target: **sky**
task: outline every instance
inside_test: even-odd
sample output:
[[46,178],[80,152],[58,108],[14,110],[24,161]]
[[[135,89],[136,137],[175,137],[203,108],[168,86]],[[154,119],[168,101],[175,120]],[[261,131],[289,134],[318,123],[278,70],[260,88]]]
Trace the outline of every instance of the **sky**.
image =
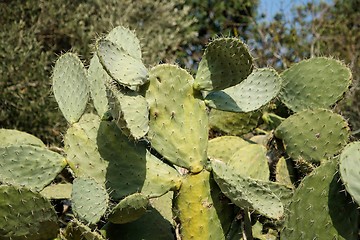
[[[319,0],[260,0],[260,4],[258,10],[259,14],[263,13],[267,14],[265,20],[269,21],[272,20],[275,14],[280,11],[281,12],[289,13],[288,17],[291,17],[291,9],[295,6],[304,5],[308,3],[309,2],[319,2]],[[332,2],[332,0],[325,0],[325,2]]]

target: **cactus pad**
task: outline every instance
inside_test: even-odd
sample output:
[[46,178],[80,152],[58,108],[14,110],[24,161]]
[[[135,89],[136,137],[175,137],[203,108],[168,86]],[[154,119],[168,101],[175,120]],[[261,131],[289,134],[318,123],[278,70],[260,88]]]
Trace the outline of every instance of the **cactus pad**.
[[245,209],[254,210],[259,213],[267,217],[275,219],[279,219],[283,216],[284,212],[284,208],[282,203],[278,197],[268,188],[264,185],[262,181],[252,179],[247,177],[243,177],[237,173],[237,169],[218,160],[213,160],[211,163],[214,175],[214,178],[223,193],[235,204],[240,207]]
[[75,176],[88,176],[94,178],[97,182],[101,183],[106,181],[106,170],[109,163],[103,159],[98,151],[97,140],[98,130],[99,132],[100,119],[98,116],[91,114],[85,114],[80,120],[79,122],[74,124],[68,129],[64,138],[64,149],[67,155],[67,160],[71,169],[74,171]]
[[193,172],[198,172],[202,170],[207,159],[206,152],[208,137],[208,118],[204,102],[198,99],[192,87],[193,79],[191,75],[184,70],[172,65],[167,65],[163,64],[151,69],[150,74],[150,84],[146,94],[146,98],[149,104],[150,110],[150,127],[148,137],[153,147],[168,160]]
[[173,220],[172,205],[174,193],[173,191],[169,191],[169,192],[159,197],[149,199],[150,201],[151,206],[155,209],[167,220],[171,223],[175,222]]
[[105,114],[109,107],[107,95],[107,90],[105,84],[110,82],[111,78],[103,68],[97,56],[98,55],[94,55],[90,61],[90,65],[88,71],[88,75],[89,87],[92,100],[93,100],[94,106],[99,116],[101,117]]
[[137,193],[130,195],[120,201],[111,211],[108,217],[109,221],[116,224],[122,224],[134,221],[141,217],[146,211],[147,207],[149,204],[149,199],[144,195],[140,193]]
[[347,145],[342,152],[340,156],[340,163],[339,168],[342,181],[344,184],[346,189],[350,194],[357,204],[360,205],[360,148],[360,143],[358,140],[357,142],[353,142]]
[[120,26],[118,26],[111,30],[107,36],[106,35],[106,39],[120,46],[131,56],[136,59],[142,60],[141,59],[142,57],[140,43],[134,32],[124,27]]
[[205,99],[206,104],[212,108],[215,108],[221,110],[235,112],[250,112],[256,110],[265,105],[278,95],[279,91],[280,92],[282,81],[280,77],[275,70],[267,68],[262,69],[257,69],[252,72],[247,78],[240,83],[234,86],[221,91],[215,91],[208,94]]
[[100,183],[106,183],[106,186],[114,199],[120,199],[126,196],[140,191],[144,194],[150,197],[154,197],[162,195],[171,189],[176,189],[181,186],[180,179],[177,171],[164,163],[151,154],[146,149],[146,145],[142,143],[135,143],[127,138],[113,122],[100,121],[98,117],[94,115],[84,115],[80,122],[73,125],[68,131],[65,137],[65,147],[69,164],[76,176],[88,176],[93,178]]
[[267,156],[266,157],[267,150],[264,146],[257,144],[250,144],[247,146],[239,149],[231,156],[230,160],[226,163],[234,168],[238,174],[244,177],[248,177],[254,179],[260,180],[267,181],[269,180],[270,174]]
[[251,72],[253,67],[252,64],[252,59],[246,45],[238,39],[234,38],[219,38],[211,42],[207,47],[201,61],[200,61],[195,81],[194,88],[198,90],[212,91],[221,90],[237,84],[245,79]]
[[178,193],[175,193],[174,204],[174,214],[180,224],[180,234],[182,239],[225,239],[225,235],[229,228],[233,217],[232,212],[233,211],[227,199],[221,196],[221,193],[208,171],[204,170],[198,174],[186,176]]
[[20,186],[25,186],[31,189],[39,191],[51,182],[62,170],[67,164],[63,156],[59,154],[46,149],[46,148],[28,145],[14,145],[7,147],[0,147],[0,182],[4,183],[13,184]]
[[38,138],[32,135],[25,132],[20,131],[11,129],[0,129],[0,147],[4,147],[12,145],[32,145],[41,147],[45,147],[45,144]]
[[323,164],[312,172],[309,176],[305,177],[296,191],[288,208],[289,214],[285,222],[285,227],[281,233],[281,239],[345,239],[349,240],[354,239],[358,239],[358,216],[357,205],[351,202],[351,198],[345,194],[337,173],[336,165],[337,161],[331,161]]
[[261,113],[256,111],[254,112],[242,113],[238,113],[222,111],[214,109],[211,109],[209,119],[209,123],[210,129],[222,132],[227,134],[240,136],[250,132],[257,127],[259,119],[260,119]]
[[109,223],[104,226],[101,231],[106,239],[117,240],[132,240],[136,239],[157,240],[175,240],[175,237],[173,233],[172,225],[165,219],[161,215],[155,208],[149,207],[144,215],[136,221],[124,224],[115,224]]
[[111,109],[112,115],[120,129],[127,135],[129,135],[136,140],[141,138],[145,136],[149,129],[149,112],[148,105],[145,98],[141,95],[134,91],[128,90],[121,90],[112,89],[112,96]]
[[43,196],[49,199],[69,199],[71,198],[72,188],[72,184],[68,183],[62,183],[60,184],[53,184],[46,187],[40,192]]
[[77,178],[73,181],[72,194],[71,193],[72,208],[75,214],[76,215],[87,223],[89,224],[93,224],[97,223],[104,214],[107,208],[108,202],[108,194],[104,187],[93,179],[89,178],[81,177],[82,178]]
[[295,114],[283,121],[275,131],[275,136],[283,140],[287,152],[294,160],[301,158],[309,162],[318,163],[323,160],[325,160],[339,152],[347,143],[349,136],[349,129],[347,124],[343,117],[328,110],[322,109],[316,109],[314,110],[305,110],[296,114]]
[[53,72],[53,89],[55,97],[61,111],[68,122],[72,123],[77,122],[83,113],[85,109],[88,102],[89,94],[88,82],[87,78],[87,74],[83,64],[79,58],[75,55],[71,53],[66,53],[59,58],[56,62]]
[[239,137],[233,136],[222,136],[210,140],[208,144],[208,158],[211,159],[217,159],[227,163],[231,160],[233,154],[239,149],[243,147],[246,147],[251,145],[252,144]]
[[148,80],[148,73],[146,68],[140,59],[135,58],[130,55],[124,48],[110,41],[106,40],[99,40],[97,48],[97,53],[101,63],[104,67],[104,68],[111,77],[120,84],[128,87],[135,86],[139,86],[145,84]]
[[292,179],[294,178],[294,170],[293,168],[288,161],[283,157],[281,157],[276,165],[276,180],[277,182],[285,185],[291,187],[293,187]]
[[66,240],[105,240],[98,232],[94,231],[92,231],[90,227],[86,225],[75,219],[74,219],[70,222],[69,222],[63,234]]
[[38,193],[33,192],[25,188],[19,188],[14,186],[0,185],[0,239],[6,239],[23,240],[30,239],[35,240],[52,239],[56,238],[59,228],[57,221],[57,216],[55,211],[48,200],[43,197]]
[[102,122],[100,126],[97,138],[98,145],[98,149],[103,159],[108,162],[106,174],[106,187],[110,190],[112,198],[119,199],[134,193],[140,192],[148,197],[157,197],[162,195],[171,189],[175,189],[179,188],[181,184],[181,180],[176,170],[161,161],[153,155],[146,149],[146,145],[140,142],[136,143],[133,142],[119,130],[115,123]]
[[284,84],[280,94],[280,98],[285,105],[295,112],[310,108],[327,108],[337,102],[343,95],[350,85],[352,76],[350,71],[344,64],[336,60],[322,57],[318,57],[303,61],[302,61],[286,70],[281,74]]

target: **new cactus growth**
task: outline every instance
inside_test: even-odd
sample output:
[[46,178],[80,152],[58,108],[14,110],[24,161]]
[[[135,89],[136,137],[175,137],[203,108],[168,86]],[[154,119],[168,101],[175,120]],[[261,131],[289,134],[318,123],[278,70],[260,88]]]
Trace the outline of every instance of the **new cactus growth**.
[[[47,149],[41,141],[27,134],[14,131],[16,138],[4,137],[10,130],[0,130],[0,239],[48,239],[57,237],[63,239],[183,239],[249,239],[257,238],[306,239],[327,239],[328,234],[337,238],[356,239],[358,229],[358,206],[343,192],[345,188],[359,204],[358,169],[353,162],[359,160],[359,143],[350,144],[343,150],[349,139],[349,127],[344,119],[327,108],[338,100],[349,86],[351,77],[350,71],[338,61],[326,58],[315,58],[298,63],[281,74],[270,68],[254,69],[247,46],[236,38],[217,38],[207,46],[195,78],[185,70],[175,65],[163,64],[148,69],[142,62],[140,44],[133,31],[118,26],[105,37],[97,41],[96,51],[87,70],[74,53],[63,54],[56,63],[53,76],[53,89],[60,108],[69,123],[69,127],[64,137],[64,156]],[[55,201],[68,197],[71,202],[71,214],[60,231],[55,212],[48,199]],[[287,118],[272,113],[278,96],[295,114]],[[231,135],[208,139],[209,127]],[[85,113],[90,94],[97,113]],[[71,175],[60,183],[57,177],[60,171],[66,171]],[[341,178],[345,187],[341,185],[337,171],[339,153]],[[305,164],[309,171],[314,170],[308,177],[301,167]],[[58,189],[65,189],[63,194],[53,193]],[[252,136],[260,131],[263,135]]]

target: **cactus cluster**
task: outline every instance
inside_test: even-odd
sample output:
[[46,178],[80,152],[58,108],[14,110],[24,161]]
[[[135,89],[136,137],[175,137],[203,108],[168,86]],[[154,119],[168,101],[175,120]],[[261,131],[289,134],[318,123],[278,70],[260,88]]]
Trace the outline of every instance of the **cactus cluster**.
[[[360,146],[358,142],[349,143],[349,128],[345,120],[330,109],[346,91],[351,81],[351,72],[339,61],[322,57],[300,62],[279,75],[275,70],[270,68],[254,69],[253,60],[245,44],[236,38],[217,38],[207,46],[195,77],[177,65],[163,64],[148,69],[143,63],[139,41],[133,32],[123,27],[116,27],[105,37],[97,41],[97,49],[87,70],[75,54],[67,52],[56,61],[53,76],[53,91],[59,107],[69,124],[64,140],[64,154],[51,151],[38,139],[25,133],[4,129],[0,129],[0,239],[7,239],[184,239],[348,239],[358,239],[359,174]],[[51,203],[57,199],[70,199],[71,210],[65,223],[60,221]],[[275,114],[280,101],[289,109],[281,117]],[[90,98],[98,114],[85,112]],[[215,129],[224,135],[209,139],[209,132]],[[60,173],[71,175],[63,181],[59,180]]]

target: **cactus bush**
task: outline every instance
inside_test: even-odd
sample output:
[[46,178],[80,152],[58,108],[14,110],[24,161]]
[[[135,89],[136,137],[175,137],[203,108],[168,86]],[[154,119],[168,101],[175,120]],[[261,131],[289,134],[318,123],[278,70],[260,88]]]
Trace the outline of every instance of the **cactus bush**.
[[[217,38],[207,46],[195,78],[185,70],[170,64],[162,64],[149,69],[142,63],[140,45],[134,33],[124,27],[116,27],[105,37],[97,41],[97,49],[87,70],[75,54],[69,53],[62,55],[55,64],[53,79],[54,96],[70,126],[64,136],[64,155],[52,152],[35,137],[5,129],[0,130],[0,176],[1,186],[0,215],[0,239],[232,239],[358,239],[358,170],[355,162],[359,160],[359,143],[351,143],[345,147],[349,140],[349,127],[343,118],[326,108],[334,104],[346,90],[351,80],[351,73],[341,62],[326,58],[314,58],[295,65],[280,75],[273,68],[253,69],[253,60],[245,44],[236,38]],[[236,135],[251,133],[243,136],[223,136],[209,139],[209,128],[229,116],[229,111],[242,120],[232,122],[240,131],[221,131]],[[72,203],[68,218],[59,225],[50,199],[68,198]],[[286,116],[279,117],[273,111],[280,100],[289,108]],[[90,96],[98,113],[84,113]],[[61,171],[71,175],[60,182],[56,177]],[[216,112],[218,121],[211,120],[212,112]],[[3,136],[7,134],[17,134],[17,138]],[[64,189],[64,194],[59,194],[55,189]],[[242,126],[251,122],[252,127]],[[251,131],[258,125],[257,131]]]

